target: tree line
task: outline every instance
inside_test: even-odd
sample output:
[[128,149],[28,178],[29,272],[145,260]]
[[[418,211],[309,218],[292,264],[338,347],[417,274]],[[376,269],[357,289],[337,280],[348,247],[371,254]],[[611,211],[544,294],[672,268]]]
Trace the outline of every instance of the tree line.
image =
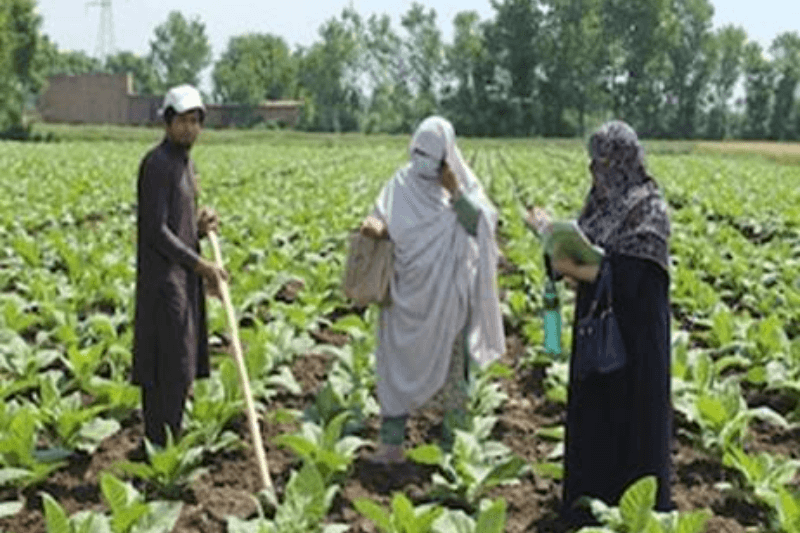
[[24,103],[34,101],[49,74],[96,72],[133,72],[136,92],[156,94],[177,83],[199,83],[202,70],[212,67],[212,101],[255,105],[267,99],[298,99],[305,102],[300,127],[312,131],[348,131],[408,133],[420,119],[434,112],[448,116],[462,136],[579,136],[608,117],[622,118],[634,126],[644,138],[679,138],[800,140],[800,33],[789,32],[776,36],[767,50],[749,39],[744,28],[733,26],[712,29],[713,5],[707,0],[490,0],[494,15],[485,20],[471,10],[455,15],[452,42],[444,41],[435,10],[414,2],[396,28],[388,14],[364,17],[351,7],[324,22],[313,45],[291,49],[283,37],[263,32],[232,36],[217,60],[213,60],[204,22],[173,12],[155,29],[146,58],[122,50],[102,60],[80,52],[61,51],[47,36],[40,36],[34,0],[7,0],[0,9],[0,128],[21,120]]

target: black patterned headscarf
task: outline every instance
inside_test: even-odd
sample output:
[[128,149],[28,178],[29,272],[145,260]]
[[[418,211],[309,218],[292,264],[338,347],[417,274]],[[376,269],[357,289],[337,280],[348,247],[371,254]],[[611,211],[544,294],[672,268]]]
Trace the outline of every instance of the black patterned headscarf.
[[634,130],[624,122],[614,121],[607,123],[591,136],[588,145],[594,180],[578,223],[581,228],[593,243],[611,252],[652,260],[669,271],[669,247],[670,225],[667,206],[660,193],[656,182],[645,170],[643,149]]

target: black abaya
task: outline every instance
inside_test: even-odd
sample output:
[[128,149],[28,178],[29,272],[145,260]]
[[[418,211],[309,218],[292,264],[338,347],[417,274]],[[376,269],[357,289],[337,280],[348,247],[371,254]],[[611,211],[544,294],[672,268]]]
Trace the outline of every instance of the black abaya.
[[[565,442],[564,516],[569,522],[580,523],[592,522],[590,513],[572,507],[576,500],[583,495],[602,499],[615,507],[628,485],[645,475],[655,475],[658,481],[656,508],[663,511],[672,509],[670,491],[672,412],[670,397],[670,346],[669,277],[662,267],[652,261],[616,254],[609,254],[612,277],[613,304],[628,356],[626,365],[621,369],[604,375],[592,374],[580,381],[572,363],[570,370]],[[595,284],[581,283],[578,290],[575,317],[587,314],[595,291]],[[575,346],[573,340],[572,361],[576,360]]]

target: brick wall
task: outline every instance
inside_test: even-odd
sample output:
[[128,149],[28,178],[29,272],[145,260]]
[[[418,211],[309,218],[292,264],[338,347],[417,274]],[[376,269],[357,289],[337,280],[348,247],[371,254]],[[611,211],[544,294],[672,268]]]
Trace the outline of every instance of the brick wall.
[[128,98],[128,124],[135,125],[148,125],[161,122],[158,112],[162,104],[163,100],[163,96],[130,95]]
[[265,121],[279,121],[294,127],[299,120],[302,103],[284,102],[266,103],[257,107],[250,107],[235,105],[219,105],[211,104],[206,106],[206,116],[205,125],[209,127],[232,127],[238,124],[251,122],[255,117]]
[[[87,74],[74,76],[56,76],[49,78],[48,88],[39,100],[38,109],[43,121],[59,123],[112,124],[146,125],[157,124],[161,122],[158,112],[164,96],[150,96],[133,94],[133,80],[131,74]],[[254,114],[266,121],[280,121],[292,126],[297,126],[303,102],[290,101],[266,102],[254,109],[236,105],[207,105],[206,125],[210,127],[226,127],[249,121]]]
[[279,121],[295,127],[299,120],[303,102],[286,102],[278,102],[270,104],[266,104],[258,108],[256,112],[266,121]]
[[46,91],[40,98],[38,107],[43,120],[47,122],[124,124],[128,122],[128,96],[131,92],[132,78],[129,74],[118,75],[106,74],[93,74],[82,76],[55,76],[49,78],[49,85]]

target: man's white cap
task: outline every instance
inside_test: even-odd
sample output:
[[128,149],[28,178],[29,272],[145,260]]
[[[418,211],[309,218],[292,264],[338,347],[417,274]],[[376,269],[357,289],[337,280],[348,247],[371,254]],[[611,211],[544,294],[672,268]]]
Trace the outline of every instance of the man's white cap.
[[201,96],[198,90],[194,87],[187,84],[183,84],[172,88],[166,93],[163,104],[159,112],[162,117],[167,108],[172,107],[178,115],[194,109],[198,109],[205,113],[205,107],[203,104]]

